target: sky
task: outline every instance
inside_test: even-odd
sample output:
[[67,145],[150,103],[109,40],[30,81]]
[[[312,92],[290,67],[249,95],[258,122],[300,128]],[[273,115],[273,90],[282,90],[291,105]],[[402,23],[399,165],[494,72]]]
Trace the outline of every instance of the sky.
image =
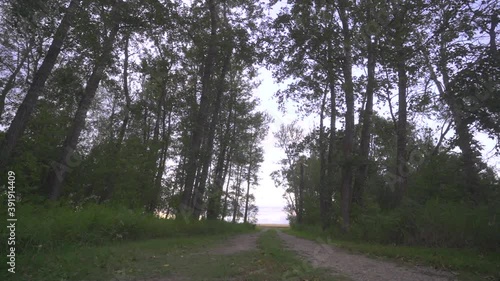
[[279,127],[281,123],[293,120],[292,113],[282,114],[278,109],[278,104],[273,98],[274,93],[279,89],[279,85],[274,82],[271,76],[271,72],[263,68],[260,71],[259,80],[262,81],[259,87],[255,90],[254,95],[260,99],[260,106],[259,110],[264,111],[271,115],[274,121],[270,125],[268,134],[263,144],[264,152],[264,161],[259,172],[259,184],[254,192],[256,199],[256,203],[259,209],[257,217],[258,223],[269,224],[284,224],[288,223],[286,219],[286,214],[283,209],[286,203],[283,197],[284,189],[275,187],[274,183],[270,176],[270,173],[280,168],[278,161],[285,157],[284,152],[275,146],[275,140],[273,134]]
[[[278,104],[272,95],[285,85],[277,85],[272,77],[272,73],[264,68],[261,68],[259,74],[260,85],[254,92],[254,96],[260,98],[260,105],[259,110],[264,111],[271,115],[274,121],[269,125],[269,132],[263,144],[264,152],[264,161],[259,172],[259,184],[254,191],[256,199],[256,205],[260,208],[257,217],[258,223],[265,224],[288,224],[286,211],[283,210],[287,201],[283,198],[284,190],[282,187],[276,188],[269,173],[280,169],[279,161],[286,157],[284,151],[276,146],[276,141],[273,135],[279,128],[281,124],[288,124],[295,120],[299,119],[294,110],[294,106],[292,102],[287,102],[287,112],[283,113],[278,108]],[[313,126],[313,117],[302,119],[298,123],[307,133]]]

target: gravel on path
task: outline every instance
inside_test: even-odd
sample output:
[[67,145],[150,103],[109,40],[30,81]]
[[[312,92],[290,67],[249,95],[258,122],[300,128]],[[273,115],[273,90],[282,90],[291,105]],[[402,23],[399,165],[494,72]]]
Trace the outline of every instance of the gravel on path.
[[365,256],[360,254],[354,254],[329,244],[317,242],[300,238],[278,231],[278,236],[283,240],[286,247],[294,251],[316,267],[326,268],[346,276],[355,281],[388,281],[392,280],[403,281],[445,281],[458,280],[455,276],[448,272],[436,270],[432,268],[420,266],[407,266],[398,264],[394,262],[371,258]]

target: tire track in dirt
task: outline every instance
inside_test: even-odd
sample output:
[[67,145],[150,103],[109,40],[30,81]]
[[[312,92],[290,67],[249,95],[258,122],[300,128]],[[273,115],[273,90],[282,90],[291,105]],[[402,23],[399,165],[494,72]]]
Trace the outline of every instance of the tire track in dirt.
[[207,250],[207,254],[224,255],[230,255],[245,251],[257,250],[257,240],[260,235],[262,231],[254,233],[237,235],[232,237],[220,244],[212,248]]

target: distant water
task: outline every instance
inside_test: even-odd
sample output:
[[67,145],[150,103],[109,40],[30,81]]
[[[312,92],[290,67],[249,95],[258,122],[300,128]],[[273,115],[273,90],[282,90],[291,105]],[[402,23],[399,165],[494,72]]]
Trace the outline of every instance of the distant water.
[[272,206],[259,206],[259,211],[257,216],[258,220],[258,224],[288,224],[286,217],[287,216],[282,207]]

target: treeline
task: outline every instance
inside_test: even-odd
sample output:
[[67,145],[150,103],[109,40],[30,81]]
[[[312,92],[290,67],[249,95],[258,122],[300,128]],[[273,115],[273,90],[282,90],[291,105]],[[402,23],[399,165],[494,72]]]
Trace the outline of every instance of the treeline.
[[287,88],[275,94],[279,101],[295,100],[302,114],[317,116],[319,125],[306,135],[296,123],[285,125],[275,134],[279,145],[286,153],[281,169],[272,173],[277,185],[285,187],[290,220],[297,226],[318,225],[322,228],[350,238],[389,243],[458,247],[476,246],[492,249],[499,248],[500,183],[497,171],[488,164],[476,133],[480,132],[497,141],[496,156],[499,148],[500,122],[500,56],[497,49],[499,8],[497,1],[384,1],[370,0],[356,1],[341,0],[337,1],[291,1],[268,25],[270,32],[268,66],[279,81],[290,81]]
[[23,0],[8,0],[1,4],[0,86],[1,90],[0,109],[2,126],[0,156],[0,170],[5,175],[8,170],[15,171],[18,201],[35,204],[50,200],[78,206],[88,203],[118,205],[167,216],[183,214],[183,218],[230,219],[234,221],[255,221],[257,210],[251,189],[258,183],[257,175],[263,156],[261,141],[265,137],[270,119],[267,114],[258,110],[259,100],[251,95],[256,86],[258,38],[257,25],[262,15],[262,7],[252,1],[230,2],[211,0],[186,3],[182,1],[62,0],[39,1]]

